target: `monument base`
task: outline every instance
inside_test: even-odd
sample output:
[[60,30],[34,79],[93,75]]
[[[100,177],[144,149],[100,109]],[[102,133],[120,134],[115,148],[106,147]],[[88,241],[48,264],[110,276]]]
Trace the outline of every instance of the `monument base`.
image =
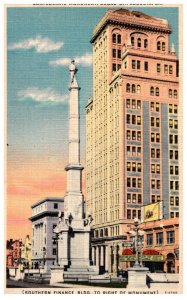
[[56,283],[64,282],[64,268],[62,267],[56,267],[58,266],[51,268],[51,272],[50,285],[52,285]]
[[133,267],[128,269],[128,283],[127,288],[147,288],[146,280],[147,278],[147,274],[149,270],[148,268],[142,267]]

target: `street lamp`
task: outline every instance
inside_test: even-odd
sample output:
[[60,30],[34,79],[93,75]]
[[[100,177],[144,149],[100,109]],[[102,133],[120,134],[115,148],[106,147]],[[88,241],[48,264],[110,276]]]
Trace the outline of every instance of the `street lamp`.
[[[135,263],[133,267],[141,267],[143,266],[142,261],[142,254],[143,238],[144,233],[143,231],[138,229],[139,223],[139,222],[138,218],[135,218],[134,221],[134,231],[130,231],[130,233],[133,237],[134,235],[135,241]],[[138,248],[140,248],[141,255],[140,256],[140,265],[139,262],[139,257]]]

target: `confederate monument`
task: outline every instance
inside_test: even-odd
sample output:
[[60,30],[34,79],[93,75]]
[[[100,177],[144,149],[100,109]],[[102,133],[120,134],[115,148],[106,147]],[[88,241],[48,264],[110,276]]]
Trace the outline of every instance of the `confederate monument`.
[[69,104],[69,161],[65,169],[67,173],[67,190],[64,199],[64,218],[59,213],[59,222],[54,230],[54,231],[58,236],[58,241],[57,245],[58,249],[58,256],[56,270],[64,269],[64,279],[68,273],[68,278],[82,278],[86,279],[89,275],[98,274],[96,267],[91,265],[91,253],[90,230],[90,224],[92,221],[91,215],[88,215],[86,219],[84,219],[84,203],[82,191],[82,173],[83,167],[80,163],[80,128],[79,121],[80,117],[79,112],[79,93],[80,87],[79,87],[75,76],[78,70],[75,65],[74,59],[72,61],[69,68],[70,74],[70,85],[69,89],[70,93]]

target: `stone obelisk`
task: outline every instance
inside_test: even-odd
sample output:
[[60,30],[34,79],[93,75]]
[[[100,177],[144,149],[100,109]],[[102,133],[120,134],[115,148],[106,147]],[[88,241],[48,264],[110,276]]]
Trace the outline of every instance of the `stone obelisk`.
[[69,89],[70,93],[69,102],[69,155],[68,164],[65,169],[67,173],[67,190],[64,199],[64,218],[59,217],[59,222],[54,231],[58,236],[58,263],[59,267],[63,267],[65,272],[69,273],[75,277],[80,277],[82,275],[94,274],[97,272],[93,266],[91,266],[91,255],[90,232],[90,224],[92,220],[91,214],[86,217],[88,218],[84,218],[84,201],[82,191],[82,172],[83,168],[80,163],[80,127],[79,120],[80,122],[79,103],[79,95],[80,87],[79,87],[75,76],[78,70],[73,59],[72,61],[69,68],[70,76],[70,85]]

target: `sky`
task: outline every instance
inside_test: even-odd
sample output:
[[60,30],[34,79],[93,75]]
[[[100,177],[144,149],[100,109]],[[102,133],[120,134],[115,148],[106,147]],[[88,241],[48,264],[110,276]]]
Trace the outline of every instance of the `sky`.
[[[92,47],[90,41],[94,27],[105,13],[109,7],[32,7],[8,7],[7,12],[7,203],[7,238],[24,238],[27,234],[31,234],[31,223],[28,219],[31,215],[31,205],[46,197],[63,197],[66,190],[66,174],[64,168],[68,161],[68,97],[69,76],[68,67],[70,62],[73,57],[78,67],[77,80],[81,88],[80,95],[81,139],[81,162],[85,166],[85,106],[92,95]],[[178,54],[178,9],[174,7],[125,7],[126,9],[137,10],[156,17],[167,19],[173,31],[170,38],[170,43],[174,43]],[[83,177],[83,191],[85,191],[85,181]]]

